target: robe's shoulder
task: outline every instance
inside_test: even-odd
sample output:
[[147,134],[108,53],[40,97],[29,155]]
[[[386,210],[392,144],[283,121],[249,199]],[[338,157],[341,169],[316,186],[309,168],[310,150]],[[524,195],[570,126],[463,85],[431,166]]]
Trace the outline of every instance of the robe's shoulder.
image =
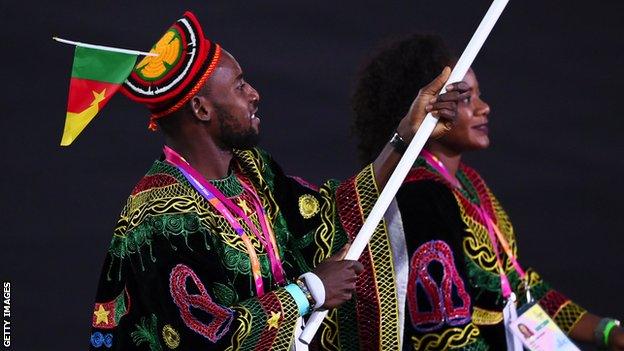
[[[128,199],[115,229],[115,234],[125,236],[129,233],[141,228],[151,227],[161,225],[162,220],[174,217],[196,217],[201,213],[206,211],[198,194],[194,192],[187,180],[176,168],[161,161],[155,161],[144,177],[140,179],[133,189]],[[193,223],[198,220],[192,219]]]

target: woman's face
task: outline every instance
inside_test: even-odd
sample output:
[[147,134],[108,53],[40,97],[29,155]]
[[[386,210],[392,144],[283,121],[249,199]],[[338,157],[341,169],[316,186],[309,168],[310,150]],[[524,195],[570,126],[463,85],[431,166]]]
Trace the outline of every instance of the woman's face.
[[470,97],[458,103],[458,111],[457,119],[452,129],[442,137],[435,142],[437,142],[456,152],[460,153],[465,151],[485,149],[489,146],[488,125],[488,119],[490,108],[488,104],[480,98],[480,91],[478,82],[473,71],[469,70],[463,80],[470,86]]

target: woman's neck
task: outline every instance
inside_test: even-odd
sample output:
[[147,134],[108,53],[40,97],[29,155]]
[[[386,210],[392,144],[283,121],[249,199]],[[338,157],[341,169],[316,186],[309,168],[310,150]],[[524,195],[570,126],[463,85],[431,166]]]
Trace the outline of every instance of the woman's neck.
[[458,152],[454,151],[447,147],[439,143],[434,142],[427,145],[427,150],[439,159],[452,177],[455,178],[458,169],[461,161],[462,154]]

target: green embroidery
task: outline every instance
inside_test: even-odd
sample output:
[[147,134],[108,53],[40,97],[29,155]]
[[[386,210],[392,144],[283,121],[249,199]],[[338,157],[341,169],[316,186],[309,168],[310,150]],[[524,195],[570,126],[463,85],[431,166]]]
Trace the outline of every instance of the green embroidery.
[[126,290],[124,289],[121,293],[115,300],[115,304],[114,309],[115,313],[114,317],[115,319],[115,323],[118,324],[121,317],[125,316],[127,312],[127,307],[125,302],[125,298]]
[[213,185],[228,198],[236,196],[241,195],[243,191],[243,187],[238,178],[233,171],[230,171],[229,175],[223,179],[210,180],[210,183]]
[[456,177],[461,184],[463,188],[459,189],[461,193],[473,203],[478,206],[480,205],[480,201],[477,190],[474,187],[471,182],[464,173],[463,171],[459,170],[456,173]]
[[[499,275],[485,270],[480,267],[468,257],[464,256],[464,259],[466,263],[467,271],[470,283],[474,288],[481,290],[485,290],[496,293],[500,295],[501,291],[501,283]],[[512,287],[518,287],[521,283],[518,273],[514,270],[506,273]]]
[[[138,254],[140,264],[142,269],[145,269],[142,247],[147,247],[147,253],[151,262],[156,262],[156,258],[153,254],[153,244],[157,236],[162,236],[168,241],[174,251],[179,250],[171,240],[175,237],[182,237],[184,244],[190,251],[193,251],[188,242],[189,237],[193,234],[201,234],[203,239],[204,249],[210,250],[207,237],[208,233],[202,226],[196,213],[186,213],[184,214],[165,214],[146,217],[139,225],[125,233],[125,235],[114,235],[109,248],[109,253],[113,258],[117,258],[123,260],[132,254]],[[110,271],[112,264],[110,265],[108,278],[110,281]],[[121,265],[118,279],[121,279]]]
[[180,183],[188,185],[190,184],[188,182],[182,173],[174,166],[170,165],[169,163],[157,160],[148,171],[146,174],[147,176],[162,173],[175,177]]
[[[464,172],[459,169],[456,173],[456,177],[462,186],[462,188],[458,190],[475,205],[480,205],[480,202],[477,191],[464,173]],[[424,167],[429,171],[436,174],[443,176],[434,168],[423,158],[419,157],[415,163],[416,167]]]
[[485,340],[480,337],[478,337],[475,342],[469,344],[462,348],[460,349],[463,351],[485,351],[489,350],[489,347]]
[[[247,252],[242,252],[228,245],[223,245],[223,261],[224,265],[228,270],[245,275],[251,276],[251,263]],[[266,278],[270,276],[270,266],[269,261],[265,254],[258,254],[258,258],[260,265],[262,276]]]
[[146,317],[142,317],[140,324],[136,324],[136,330],[130,334],[135,345],[139,346],[144,343],[146,343],[149,345],[150,351],[162,351],[162,347],[159,340],[158,336],[157,323],[157,318],[155,314],[151,314],[149,321]]
[[215,282],[213,285],[213,292],[215,300],[218,304],[226,306],[231,306],[238,302],[238,296],[235,290],[230,286],[221,283]]
[[258,149],[253,150],[256,151],[261,160],[259,167],[262,173],[262,175],[270,190],[273,191],[274,189],[274,179],[275,175],[271,168],[265,165],[269,165],[271,160],[269,155],[265,151]]
[[549,284],[542,281],[530,287],[530,291],[533,299],[538,300],[539,300],[547,294],[552,288]]
[[310,246],[314,242],[314,238],[315,231],[313,230],[306,234],[292,241],[291,251],[297,265],[300,271],[305,272],[311,271],[312,269],[308,264],[305,259],[301,251],[303,249]]

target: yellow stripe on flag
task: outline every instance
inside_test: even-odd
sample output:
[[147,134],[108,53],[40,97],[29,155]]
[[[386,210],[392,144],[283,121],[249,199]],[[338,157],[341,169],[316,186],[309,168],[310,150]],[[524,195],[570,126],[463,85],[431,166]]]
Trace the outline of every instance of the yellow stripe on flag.
[[67,146],[71,144],[97,114],[99,111],[99,103],[105,99],[106,95],[106,89],[104,89],[100,92],[92,91],[93,99],[89,107],[79,113],[67,112],[64,130],[60,146]]

